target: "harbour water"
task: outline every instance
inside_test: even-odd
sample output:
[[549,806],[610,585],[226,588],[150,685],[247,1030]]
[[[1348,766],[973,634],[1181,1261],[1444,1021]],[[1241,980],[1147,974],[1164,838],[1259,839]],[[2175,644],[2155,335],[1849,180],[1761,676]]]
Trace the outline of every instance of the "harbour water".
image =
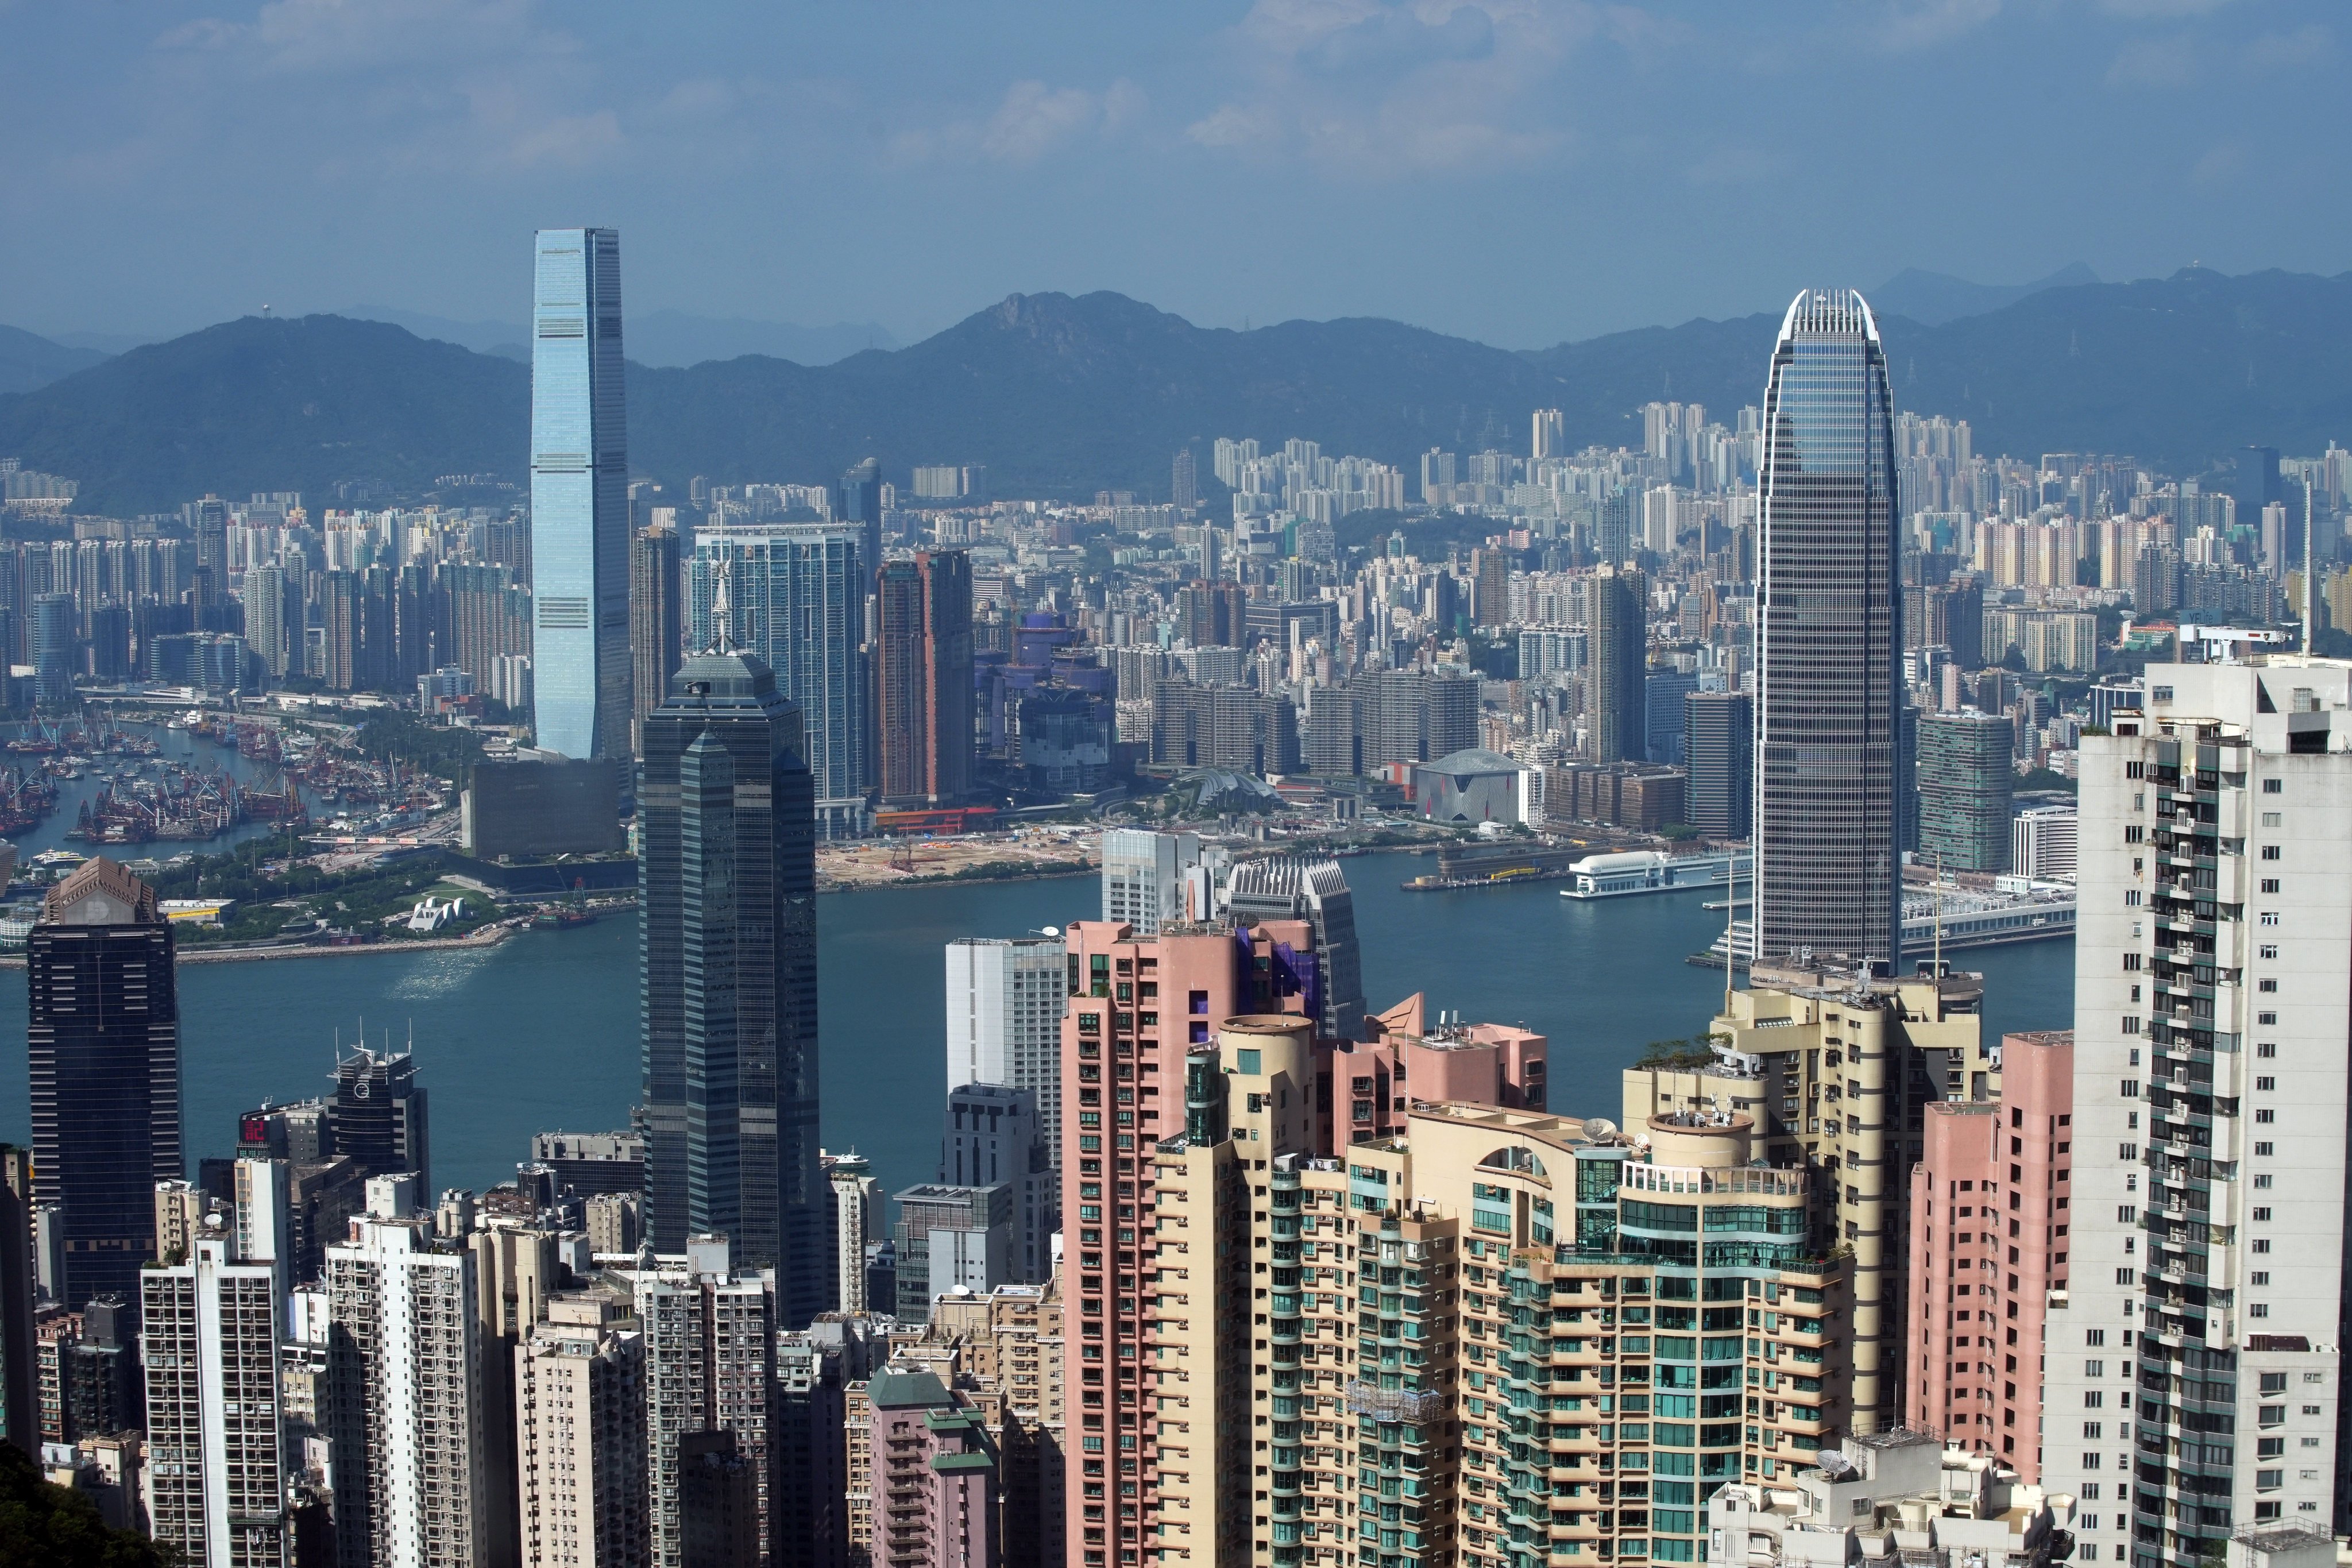
[[[639,1089],[636,921],[608,917],[591,927],[526,933],[496,948],[183,966],[179,977],[190,1159],[230,1152],[237,1113],[260,1102],[322,1093],[337,1041],[411,1042],[429,1094],[435,1184],[482,1187],[509,1177],[539,1130],[597,1131],[625,1126]],[[1557,883],[1405,894],[1399,884],[1433,866],[1429,858],[1386,852],[1344,861],[1354,897],[1369,1004],[1377,1010],[1415,992],[1469,1018],[1526,1025],[1549,1037],[1553,1109],[1617,1116],[1619,1071],[1651,1041],[1700,1034],[1720,995],[1721,975],[1684,962],[1721,930],[1705,889],[1590,903],[1559,898]],[[942,944],[960,936],[1014,936],[1097,912],[1097,882],[1076,878],[824,895],[819,912],[824,1129],[828,1148],[858,1148],[892,1191],[935,1175],[944,1088]],[[1987,1029],[1998,1031],[2070,1026],[2073,943],[2058,940],[1955,955],[1988,976]],[[24,972],[0,970],[0,1039],[9,1043],[0,1083],[0,1138],[26,1139]]]
[[[77,825],[82,805],[94,799],[107,782],[98,769],[126,769],[133,759],[103,756],[75,759],[82,778],[58,780],[58,802],[56,810],[33,827],[11,837],[23,861],[47,850],[62,847],[87,854],[89,847],[66,837]],[[158,759],[207,773],[217,769],[242,784],[272,783],[267,769],[240,755],[236,749],[163,726],[123,726],[152,736],[159,742]],[[279,825],[263,820],[242,824],[216,838],[198,843],[162,842],[121,847],[115,853],[131,857],[163,858],[182,852],[217,853],[252,838],[281,830]],[[38,757],[12,757],[20,765],[38,765]]]

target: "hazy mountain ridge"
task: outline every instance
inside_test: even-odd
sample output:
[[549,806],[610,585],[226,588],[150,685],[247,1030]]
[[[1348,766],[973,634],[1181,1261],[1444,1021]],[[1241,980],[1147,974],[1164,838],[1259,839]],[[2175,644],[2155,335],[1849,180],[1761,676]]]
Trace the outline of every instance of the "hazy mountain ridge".
[[[1249,331],[1203,328],[1118,294],[1013,296],[906,349],[862,351],[824,367],[756,354],[670,369],[631,366],[628,416],[633,470],[681,485],[686,479],[819,481],[870,453],[900,482],[916,463],[986,463],[998,494],[1081,497],[1105,487],[1164,496],[1171,452],[1221,435],[1307,438],[1408,468],[1427,447],[1525,451],[1531,409],[1561,407],[1571,445],[1638,443],[1638,405],[1657,397],[1702,402],[1721,420],[1759,397],[1779,311],[1625,332],[1519,353],[1379,319],[1293,321]],[[0,397],[0,452],[82,480],[85,510],[155,510],[201,492],[297,488],[318,495],[348,478],[413,494],[443,472],[491,472],[520,484],[527,476],[529,372],[525,365],[374,322],[247,318],[123,354],[29,393]],[[2352,277],[2188,270],[2165,279],[2047,288],[1998,310],[1932,326],[1881,315],[1898,407],[1970,419],[1979,452],[2124,451],[2187,472],[2252,441],[2309,453],[2352,436],[2352,368],[2335,347],[2352,338]]]

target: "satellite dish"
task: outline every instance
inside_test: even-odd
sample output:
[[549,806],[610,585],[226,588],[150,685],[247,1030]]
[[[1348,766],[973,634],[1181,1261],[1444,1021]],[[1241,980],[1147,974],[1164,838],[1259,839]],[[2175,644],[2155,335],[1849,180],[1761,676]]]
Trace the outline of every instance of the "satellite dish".
[[1823,1449],[1817,1456],[1817,1461],[1821,1469],[1832,1477],[1847,1471],[1853,1468],[1847,1457],[1842,1450]]
[[1607,1138],[1614,1134],[1617,1129],[1613,1122],[1604,1118],[1590,1118],[1585,1121],[1585,1131],[1589,1136],[1598,1139]]
[[1047,938],[1059,938],[1063,933],[1059,927],[1049,925],[1039,928],[1040,933]]

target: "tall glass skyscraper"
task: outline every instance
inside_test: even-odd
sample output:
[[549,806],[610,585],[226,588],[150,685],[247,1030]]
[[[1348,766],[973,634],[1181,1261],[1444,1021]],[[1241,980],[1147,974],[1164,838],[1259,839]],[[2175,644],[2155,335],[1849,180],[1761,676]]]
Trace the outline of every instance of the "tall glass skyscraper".
[[534,729],[539,746],[574,759],[629,756],[633,711],[629,607],[629,537],[618,234],[608,228],[541,230],[535,239],[531,445],[531,560],[534,599]]
[[1858,291],[1805,290],[1790,306],[1773,352],[1763,412],[1765,442],[1761,471],[1757,719],[1755,958],[1781,961],[1797,952],[1899,963],[1901,691],[1898,560],[1891,396],[1875,321]]
[[800,710],[778,690],[773,673],[756,657],[723,650],[687,660],[643,728],[641,929],[647,1234],[660,1251],[682,1251],[688,1235],[724,1232],[741,1267],[775,1269],[779,1326],[797,1329],[831,1305],[835,1279],[826,1235],[832,1198],[819,1166],[817,994],[812,794]]
[[801,709],[820,829],[827,834],[856,832],[863,826],[873,774],[868,755],[868,683],[864,639],[865,596],[872,584],[857,529],[819,524],[780,524],[698,531],[689,574],[688,640],[696,647],[719,647],[717,605],[720,580],[727,582],[731,646],[756,655],[773,671],[779,691]]

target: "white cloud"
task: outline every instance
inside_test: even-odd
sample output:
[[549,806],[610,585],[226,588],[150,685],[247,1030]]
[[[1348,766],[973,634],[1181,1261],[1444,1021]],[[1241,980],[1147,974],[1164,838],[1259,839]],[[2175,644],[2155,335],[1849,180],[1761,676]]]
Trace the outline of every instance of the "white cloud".
[[2183,86],[2194,81],[2199,74],[2200,56],[2194,42],[2186,36],[2173,38],[2137,40],[2124,45],[2105,77],[2110,86],[2128,88],[2159,88]]
[[1187,127],[1186,136],[1201,147],[1260,158],[1301,157],[1328,173],[1365,179],[1526,165],[1558,157],[1577,142],[1564,121],[1558,76],[1580,49],[1604,39],[1628,48],[1649,47],[1661,35],[1660,26],[1640,11],[1570,0],[1260,0],[1223,38],[1233,78],[1223,102]]
[[1884,48],[1899,53],[1939,46],[1971,32],[1994,19],[2001,9],[2001,0],[1909,0],[1891,6],[1875,29],[1876,42]]
[[1142,118],[1149,100],[1141,87],[1122,77],[1099,92],[1079,88],[1055,87],[1037,79],[1022,79],[1010,85],[999,105],[984,121],[965,120],[901,128],[886,141],[887,153],[895,163],[979,161],[1012,165],[1030,164],[1061,149],[1111,136]]
[[2329,27],[2315,22],[2289,34],[2268,33],[2252,40],[2245,48],[2243,58],[2248,68],[2260,72],[2322,66],[2331,62],[2336,57],[2335,40]]

